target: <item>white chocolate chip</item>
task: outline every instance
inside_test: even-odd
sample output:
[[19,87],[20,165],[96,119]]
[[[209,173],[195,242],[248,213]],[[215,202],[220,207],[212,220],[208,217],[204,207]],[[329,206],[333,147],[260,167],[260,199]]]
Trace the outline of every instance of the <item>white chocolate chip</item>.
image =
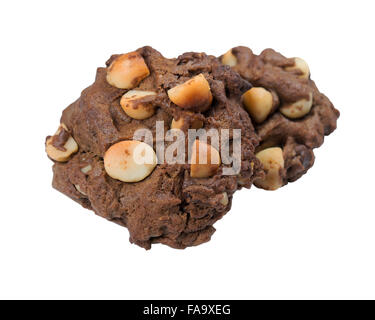
[[271,92],[261,87],[254,87],[244,93],[242,97],[244,106],[249,113],[252,118],[258,123],[262,122],[267,118],[271,111],[273,106],[273,98]]
[[88,165],[86,166],[82,168],[81,167],[81,172],[85,174],[86,174],[92,170],[92,166],[90,165]]
[[308,79],[310,75],[310,70],[308,65],[306,61],[300,58],[296,57],[297,58],[294,58],[295,63],[294,66],[285,68],[286,71],[293,71],[298,70],[301,74],[298,76],[301,78]]
[[147,144],[143,142],[131,140],[132,141],[121,141],[111,146],[106,152],[104,156],[104,166],[107,173],[112,178],[125,182],[137,182],[142,180],[149,176],[154,169],[157,163],[157,158],[153,149]]
[[274,147],[263,150],[256,154],[256,156],[262,164],[265,171],[266,175],[264,179],[257,179],[253,182],[256,186],[267,190],[275,190],[283,186],[283,181],[281,172],[284,168],[284,163],[283,152],[281,148],[277,147]]
[[131,89],[135,87],[145,78],[150,74],[149,70],[142,56],[137,52],[129,52],[131,53],[124,54],[118,57],[112,62],[107,71],[107,82],[111,85],[121,89]]
[[79,185],[75,185],[77,184],[74,185],[77,191],[86,196],[88,195],[84,192],[82,190]]
[[300,118],[304,116],[310,112],[313,102],[313,97],[311,92],[308,100],[304,99],[302,99],[296,102],[289,104],[285,104],[280,107],[280,112],[285,116],[289,118],[294,119]]
[[222,195],[222,199],[221,197],[220,203],[225,206],[227,206],[229,202],[228,196],[226,192],[223,192]]
[[228,65],[228,66],[232,67],[236,66],[237,62],[237,60],[236,56],[233,55],[232,50],[229,50],[223,55],[221,60],[224,65]]
[[[66,150],[60,150],[55,147],[52,143],[52,141],[53,137],[49,137],[46,141],[46,145],[45,148],[47,155],[52,159],[59,162],[65,162],[69,159],[71,155],[78,151],[78,145],[71,135],[69,133],[69,137],[63,147]],[[63,124],[61,124],[58,129],[54,136],[55,136],[59,135],[62,129],[68,130],[67,129],[67,127]]]
[[205,111],[211,104],[213,99],[210,88],[209,84],[203,74],[200,74],[183,83],[176,86],[168,91],[168,95],[171,101],[178,106],[185,109],[191,109],[195,111]]
[[191,177],[196,178],[205,178],[213,176],[217,171],[221,163],[219,152],[215,148],[210,145],[200,141],[196,140],[193,145],[192,155],[191,160],[190,173]]
[[150,117],[155,113],[155,109],[150,102],[141,102],[140,100],[148,96],[154,96],[157,94],[151,91],[131,90],[124,94],[121,99],[120,104],[125,113],[130,117],[135,119],[140,120],[146,119]]

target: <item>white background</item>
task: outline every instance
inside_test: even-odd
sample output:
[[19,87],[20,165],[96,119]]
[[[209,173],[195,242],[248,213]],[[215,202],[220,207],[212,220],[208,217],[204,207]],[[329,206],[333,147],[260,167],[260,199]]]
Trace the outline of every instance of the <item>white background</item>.
[[[0,5],[1,61],[1,130],[0,275],[0,298],[109,298],[140,299],[195,298],[286,299],[375,298],[374,131],[375,127],[374,82],[374,14],[373,1],[184,1],[108,1],[2,1]],[[316,164],[302,179],[275,192],[254,189],[236,192],[232,211],[215,225],[217,231],[209,243],[181,251],[157,244],[149,252],[129,243],[127,230],[96,216],[51,188],[52,164],[44,154],[44,137],[56,130],[62,110],[79,96],[81,91],[93,82],[97,65],[101,67],[111,54],[131,51],[145,45],[152,45],[169,58],[187,51],[204,51],[218,56],[237,44],[249,46],[257,53],[270,46],[290,57],[299,56],[307,60],[319,88],[329,96],[341,113],[337,129],[316,152]]]

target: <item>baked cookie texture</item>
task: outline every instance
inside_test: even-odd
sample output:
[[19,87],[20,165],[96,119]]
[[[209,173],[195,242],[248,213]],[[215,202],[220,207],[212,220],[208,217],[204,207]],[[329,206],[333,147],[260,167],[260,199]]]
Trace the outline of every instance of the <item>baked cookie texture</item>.
[[[103,68],[98,67],[95,82],[83,91],[79,99],[66,108],[63,112],[59,129],[53,137],[47,137],[46,149],[48,154],[55,162],[53,166],[53,187],[102,217],[128,228],[131,242],[149,250],[154,243],[160,243],[180,249],[201,244],[209,240],[215,231],[213,224],[229,211],[234,192],[242,187],[249,188],[254,180],[262,174],[260,162],[255,156],[255,149],[259,142],[248,114],[241,104],[241,95],[251,88],[251,84],[227,66],[222,65],[215,57],[200,53],[186,53],[175,59],[168,59],[150,47],[143,47],[132,53],[112,56]],[[189,127],[241,129],[242,148],[241,153],[241,172],[237,175],[223,175],[223,162],[203,177],[191,177],[191,164],[157,164],[145,171],[137,171],[136,177],[116,166],[115,155],[128,149],[120,142],[132,140],[136,129],[145,128],[152,130],[154,143],[156,139],[156,121],[164,121],[165,132],[173,127],[186,131]],[[198,91],[190,92],[179,86],[187,82],[193,83],[193,91],[196,85]],[[117,175],[122,179],[142,179],[134,182],[120,181]],[[129,69],[133,70],[131,74],[126,75]]]
[[245,79],[252,83],[254,87],[243,95],[243,104],[250,114],[261,142],[257,149],[257,156],[262,162],[266,176],[253,182],[256,186],[270,190],[274,190],[290,182],[296,181],[310,169],[315,161],[313,149],[322,145],[324,138],[335,130],[339,113],[327,97],[319,91],[314,81],[310,79],[310,71],[306,62],[299,58],[287,58],[272,49],[266,49],[259,55],[254,54],[250,48],[240,46],[230,50],[219,58],[223,63],[231,67]]

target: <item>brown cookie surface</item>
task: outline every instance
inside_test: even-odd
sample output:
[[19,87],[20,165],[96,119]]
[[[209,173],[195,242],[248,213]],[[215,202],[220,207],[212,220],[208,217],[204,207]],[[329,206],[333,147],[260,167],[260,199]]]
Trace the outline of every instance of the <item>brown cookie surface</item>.
[[[186,53],[175,59],[166,59],[157,51],[149,47],[143,47],[132,53],[112,56],[108,61],[106,68],[98,68],[95,83],[83,91],[80,98],[64,110],[61,121],[64,127],[64,142],[73,140],[77,145],[61,146],[57,157],[50,149],[57,153],[51,141],[60,141],[53,137],[47,139],[47,154],[55,160],[53,186],[60,191],[98,215],[128,228],[131,242],[147,249],[154,243],[162,243],[175,248],[183,248],[200,244],[209,240],[215,231],[213,224],[230,210],[233,193],[241,187],[250,187],[254,179],[261,174],[259,162],[255,156],[255,149],[259,142],[248,114],[241,105],[240,96],[251,88],[250,84],[227,66],[223,66],[215,57],[200,53]],[[152,133],[153,149],[159,140],[165,140],[165,136],[157,136],[157,124],[159,120],[166,132],[172,127],[186,133],[189,128],[219,129],[229,129],[229,136],[234,129],[241,129],[240,171],[234,175],[225,175],[223,169],[231,166],[221,161],[216,165],[196,167],[192,170],[193,164],[154,163],[146,168],[133,163],[129,156],[135,146],[133,136],[138,129],[147,129]],[[235,138],[231,136],[228,144],[231,149]],[[55,134],[62,136],[62,128]],[[166,147],[173,142],[165,141]]]
[[254,87],[243,95],[243,104],[250,114],[261,142],[257,149],[259,155],[265,171],[265,178],[255,180],[255,185],[262,188],[272,190],[276,189],[299,178],[309,170],[314,162],[314,156],[313,149],[322,145],[324,138],[335,130],[339,112],[325,95],[320,92],[310,77],[310,71],[306,62],[299,58],[287,58],[272,49],[266,49],[260,55],[256,55],[248,47],[235,47],[219,58],[223,63],[230,66],[245,79],[252,83]]

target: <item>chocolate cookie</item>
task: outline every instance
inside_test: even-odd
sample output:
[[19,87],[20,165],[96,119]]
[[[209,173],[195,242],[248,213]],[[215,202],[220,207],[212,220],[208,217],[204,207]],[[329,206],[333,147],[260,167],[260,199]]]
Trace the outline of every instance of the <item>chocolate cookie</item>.
[[[214,231],[213,224],[229,211],[234,192],[242,187],[250,187],[254,179],[262,175],[260,163],[255,156],[255,149],[259,142],[248,114],[242,106],[239,98],[252,87],[249,82],[243,79],[229,67],[221,64],[215,57],[200,53],[186,53],[175,59],[167,59],[149,46],[127,54],[115,55],[108,60],[106,68],[98,68],[95,83],[83,91],[81,97],[63,111],[60,127],[54,137],[47,137],[46,150],[49,157],[55,161],[53,168],[53,186],[60,191],[98,215],[128,228],[131,242],[147,249],[154,243],[162,243],[175,248],[183,248],[200,244],[209,240]],[[188,138],[188,129],[200,129],[225,132],[227,140],[221,137],[218,145],[210,135],[206,141],[194,138],[192,144]],[[176,137],[183,137],[181,146],[191,151],[190,157],[186,154],[174,161],[166,161],[170,147],[174,146]],[[234,150],[240,141],[241,145],[237,159],[240,166],[232,170],[235,166],[223,156],[222,150],[224,146],[234,155]],[[201,155],[206,155],[206,162],[200,162]],[[145,133],[142,139],[137,133]],[[141,140],[148,136],[149,142]]]
[[325,136],[333,132],[336,128],[336,123],[339,116],[339,111],[335,109],[329,99],[318,90],[314,82],[310,78],[310,72],[307,63],[299,58],[287,58],[272,49],[266,49],[260,55],[256,55],[247,47],[237,47],[230,50],[220,58],[223,64],[231,66],[236,71],[245,79],[252,83],[253,87],[243,95],[243,104],[250,114],[261,142],[257,149],[257,157],[262,162],[265,172],[265,177],[257,180],[253,183],[259,187],[270,190],[274,190],[301,177],[314,164],[314,156],[313,149],[322,145]]

